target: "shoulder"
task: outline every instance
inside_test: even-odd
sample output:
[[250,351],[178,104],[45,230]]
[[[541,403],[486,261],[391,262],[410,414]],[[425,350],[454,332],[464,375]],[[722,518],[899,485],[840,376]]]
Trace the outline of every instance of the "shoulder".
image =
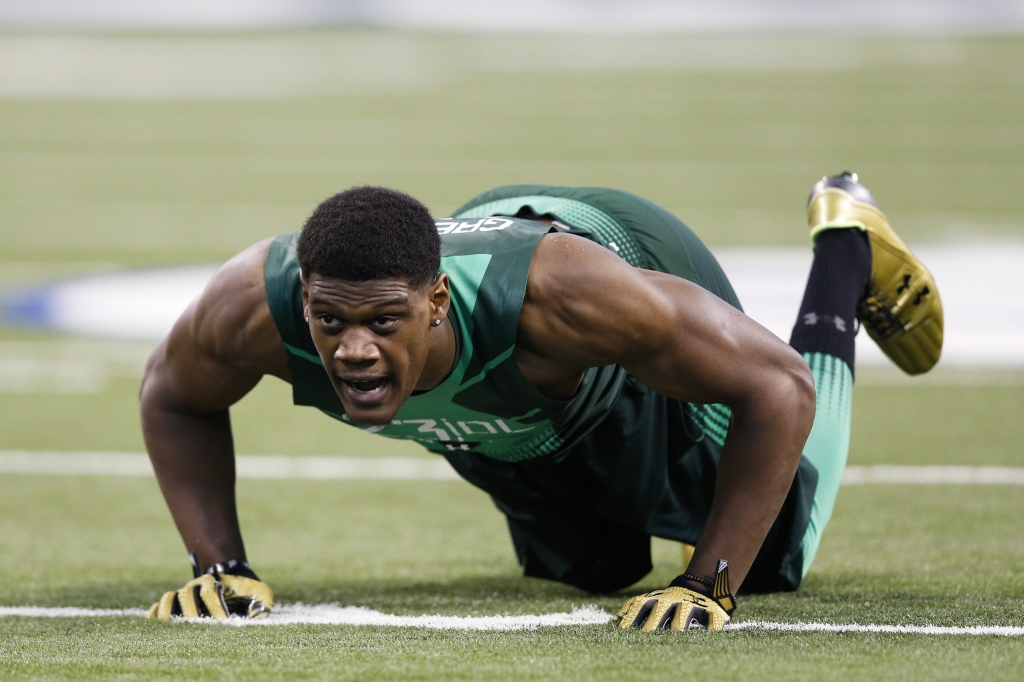
[[615,363],[614,356],[665,342],[676,307],[671,297],[645,271],[635,268],[607,249],[582,237],[564,233],[550,233],[539,242],[531,263],[526,294],[520,316],[519,340],[535,351],[546,355],[552,352],[566,359],[575,357],[589,366]]
[[224,364],[247,371],[263,374],[269,373],[279,375],[287,370],[287,354],[268,305],[264,275],[267,256],[274,237],[252,245],[227,261],[214,275],[195,304],[189,327],[189,335],[197,347],[206,355]]
[[590,240],[573,234],[551,232],[539,241],[531,262],[527,294],[535,302],[549,302],[584,303],[588,301],[622,300],[634,295],[641,298],[635,302],[650,305],[668,304],[661,291],[646,275],[646,271],[634,267],[606,248]]

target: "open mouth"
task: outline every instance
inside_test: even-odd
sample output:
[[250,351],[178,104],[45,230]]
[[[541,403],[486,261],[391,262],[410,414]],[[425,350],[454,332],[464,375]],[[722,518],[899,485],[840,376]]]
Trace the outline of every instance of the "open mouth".
[[390,385],[390,381],[386,376],[377,378],[359,381],[349,380],[342,379],[341,383],[349,396],[358,402],[370,403],[375,402],[383,397],[387,392]]

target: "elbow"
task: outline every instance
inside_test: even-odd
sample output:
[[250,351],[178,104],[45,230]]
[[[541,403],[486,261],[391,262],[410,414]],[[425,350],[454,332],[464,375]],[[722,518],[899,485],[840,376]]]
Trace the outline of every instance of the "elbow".
[[156,409],[165,402],[164,395],[167,384],[166,338],[153,352],[147,362],[143,375],[138,394],[140,408],[144,421],[147,414]]
[[147,360],[139,390],[138,397],[140,403],[144,408],[147,401],[151,395],[151,390],[155,381],[155,377],[158,372],[158,367],[161,355],[164,348],[165,342],[163,342],[155,349]]
[[144,426],[148,419],[159,406],[160,402],[159,397],[159,386],[160,382],[153,372],[148,369],[143,377],[138,394],[140,412],[143,420]]
[[795,413],[801,417],[799,420],[806,434],[809,434],[816,410],[816,392],[814,379],[809,367],[802,357],[793,352],[793,357],[784,370],[786,378],[787,391],[790,395],[790,403]]

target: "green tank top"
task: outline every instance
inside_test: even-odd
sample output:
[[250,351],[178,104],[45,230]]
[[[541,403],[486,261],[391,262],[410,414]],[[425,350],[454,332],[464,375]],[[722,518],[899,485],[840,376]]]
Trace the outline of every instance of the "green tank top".
[[[450,278],[452,304],[448,313],[458,342],[453,372],[436,388],[410,396],[388,425],[361,428],[388,437],[415,440],[437,454],[464,451],[511,462],[552,455],[581,439],[609,413],[618,397],[626,372],[619,366],[589,368],[575,397],[568,401],[551,400],[542,395],[520,371],[514,352],[517,326],[533,252],[540,239],[552,229],[545,224],[497,216],[463,220],[459,218],[436,221],[442,241],[441,270]],[[324,369],[303,316],[296,233],[278,236],[270,248],[264,270],[269,307],[290,356],[294,404],[314,406],[336,419],[347,421],[347,415]]]
[[[580,390],[571,401],[553,401],[542,396],[520,371],[514,353],[515,336],[533,251],[541,238],[553,229],[544,224],[505,216],[544,217],[559,219],[573,233],[603,245],[635,267],[661,271],[693,281],[742,311],[740,304],[720,265],[696,235],[673,215],[642,197],[611,189],[520,185],[495,188],[473,199],[455,212],[454,218],[436,221],[442,242],[441,270],[452,280],[452,304],[449,314],[458,344],[455,366],[449,377],[433,390],[411,396],[387,426],[365,428],[387,437],[416,440],[435,453],[474,452],[499,460],[514,462],[566,452],[612,411],[627,373],[618,365],[587,370]],[[298,233],[279,236],[270,246],[265,273],[268,303],[291,359],[294,404],[314,406],[339,420],[347,420],[341,402],[324,370],[303,317],[298,264],[295,253]],[[728,407],[719,404],[685,405],[703,434],[722,445],[732,416]]]

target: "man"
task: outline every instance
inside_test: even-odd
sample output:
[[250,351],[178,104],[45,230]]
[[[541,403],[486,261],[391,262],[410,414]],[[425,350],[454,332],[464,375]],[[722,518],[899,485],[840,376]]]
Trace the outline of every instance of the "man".
[[292,383],[294,401],[384,436],[413,439],[446,458],[460,475],[489,493],[507,518],[516,552],[526,575],[556,580],[596,593],[623,589],[650,572],[650,536],[674,539],[694,547],[685,570],[667,589],[628,600],[617,618],[621,627],[721,629],[734,609],[733,591],[795,590],[810,565],[835,501],[848,447],[855,336],[859,320],[890,357],[909,374],[930,370],[941,351],[942,313],[935,282],[890,227],[868,191],[848,172],[815,184],[808,205],[816,258],[789,346],[745,316],[722,269],[694,233],[664,210],[628,192],[529,185],[492,189],[436,224],[423,205],[403,193],[363,186],[331,197],[317,208],[300,233],[259,242],[226,263],[153,354],[141,392],[144,433],[156,475],[193,562],[196,578],[152,607],[152,617],[266,615],[274,595],[248,566],[235,510],[233,451],[228,409],[268,373]]

